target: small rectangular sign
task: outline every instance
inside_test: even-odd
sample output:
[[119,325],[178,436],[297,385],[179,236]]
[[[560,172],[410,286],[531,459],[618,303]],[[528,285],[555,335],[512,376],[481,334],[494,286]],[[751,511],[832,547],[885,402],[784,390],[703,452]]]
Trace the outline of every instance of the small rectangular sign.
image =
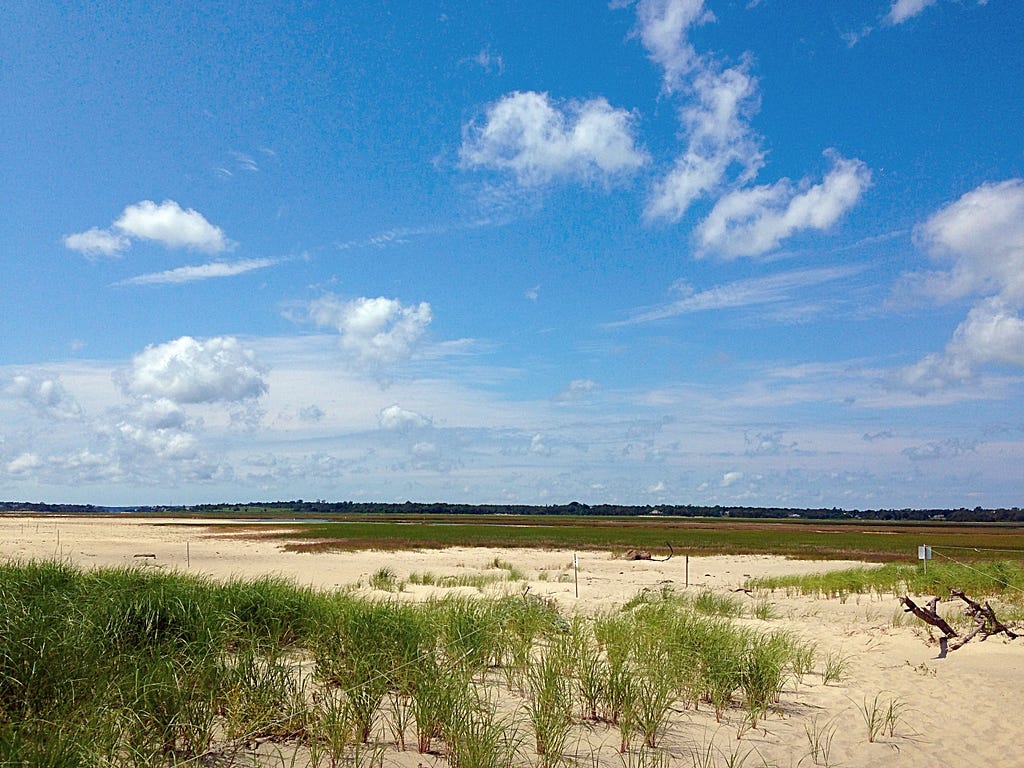
[[932,559],[932,550],[931,546],[923,545],[918,547],[918,560],[927,560]]

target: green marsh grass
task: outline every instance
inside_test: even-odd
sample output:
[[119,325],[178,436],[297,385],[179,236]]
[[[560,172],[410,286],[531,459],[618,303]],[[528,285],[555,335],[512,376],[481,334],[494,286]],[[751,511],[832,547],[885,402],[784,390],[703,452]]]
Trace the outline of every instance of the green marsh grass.
[[979,551],[956,549],[957,559],[977,561],[986,559],[985,549],[1007,550],[1005,558],[1024,563],[1024,546],[1020,534],[1024,526],[1017,524],[981,524],[749,519],[687,518],[640,519],[592,516],[442,515],[397,515],[379,516],[339,517],[333,522],[290,525],[288,533],[260,530],[261,535],[277,535],[286,540],[286,547],[303,551],[442,548],[453,546],[526,547],[567,550],[584,549],[623,551],[630,549],[663,550],[666,540],[673,544],[676,554],[774,554],[806,559],[847,559],[880,562],[913,562],[918,544],[928,542],[939,552],[945,547],[976,547]]

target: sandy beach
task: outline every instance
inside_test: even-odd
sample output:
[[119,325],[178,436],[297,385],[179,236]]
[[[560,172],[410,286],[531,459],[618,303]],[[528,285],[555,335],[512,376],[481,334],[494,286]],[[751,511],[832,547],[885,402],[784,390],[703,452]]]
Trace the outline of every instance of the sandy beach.
[[[685,710],[675,712],[663,742],[671,765],[692,765],[693,748],[714,743],[720,766],[728,755],[747,756],[745,766],[814,766],[810,733],[828,727],[833,735],[827,764],[851,768],[880,765],[921,767],[969,765],[1023,766],[1024,640],[974,642],[940,660],[921,622],[902,611],[896,597],[851,596],[847,601],[791,597],[779,592],[751,596],[739,591],[738,598],[750,602],[769,600],[773,619],[746,618],[739,620],[766,631],[785,630],[817,643],[819,664],[830,654],[847,659],[847,672],[840,681],[825,685],[820,674],[789,685],[780,705],[755,731],[742,732],[738,712],[717,724],[712,712]],[[589,614],[614,609],[644,589],[670,586],[679,590],[732,592],[751,577],[851,567],[851,562],[811,562],[764,556],[675,557],[667,561],[627,561],[605,552],[464,548],[416,551],[297,554],[283,550],[280,539],[239,537],[229,525],[186,520],[0,516],[0,559],[9,560],[64,559],[84,567],[123,566],[180,570],[216,579],[249,578],[271,574],[320,589],[354,588],[382,598],[423,599],[439,591],[434,587],[407,584],[399,594],[376,592],[369,587],[370,575],[386,565],[405,583],[413,574],[458,575],[490,571],[497,556],[524,575],[526,580],[483,587],[487,594],[523,590],[555,600],[564,612]],[[899,701],[904,713],[894,733],[869,742],[861,707],[876,698]],[[585,736],[602,765],[622,765],[613,735],[594,725]],[[443,759],[395,751],[384,761],[390,765],[447,765]],[[573,569],[574,553],[578,562],[578,582]],[[459,587],[464,592],[479,594],[477,588]]]

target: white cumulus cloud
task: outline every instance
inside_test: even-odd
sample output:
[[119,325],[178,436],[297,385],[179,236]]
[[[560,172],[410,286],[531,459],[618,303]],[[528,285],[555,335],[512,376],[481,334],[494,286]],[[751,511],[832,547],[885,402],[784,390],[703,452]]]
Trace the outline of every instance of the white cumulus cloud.
[[79,419],[82,415],[82,410],[75,398],[68,393],[58,378],[39,374],[15,374],[4,388],[5,394],[26,400],[40,413],[50,418],[61,420]]
[[89,257],[106,256],[110,257],[119,256],[130,247],[130,241],[125,235],[107,230],[94,227],[86,231],[65,236],[63,240],[66,247],[79,252]]
[[664,69],[663,85],[666,91],[671,92],[679,88],[682,80],[697,64],[699,58],[687,37],[689,29],[714,18],[704,6],[703,0],[640,0],[637,6],[637,18],[641,42],[648,51],[651,59]]
[[26,476],[31,474],[43,466],[43,460],[36,454],[32,452],[25,452],[20,454],[10,461],[6,463],[5,468],[8,473],[13,476]]
[[382,429],[401,431],[422,427],[431,426],[431,419],[416,412],[402,408],[396,404],[381,409],[378,415],[378,421]]
[[934,4],[937,0],[895,0],[883,20],[884,23],[891,25],[897,25],[919,14],[928,7]]
[[950,264],[950,270],[908,276],[909,281],[921,292],[933,299],[957,299],[972,295],[999,295],[1016,306],[1024,302],[1024,179],[1014,179],[1003,182],[983,184],[938,211],[915,231],[915,241],[937,261]]
[[696,232],[699,249],[703,253],[713,252],[728,258],[763,254],[774,249],[785,239],[799,231],[808,229],[823,230],[829,228],[848,210],[857,203],[871,182],[871,172],[861,160],[848,159],[832,154],[832,167],[820,183],[811,185],[806,179],[796,186],[787,178],[773,184],[736,190],[721,197]]
[[788,178],[769,185],[750,187],[766,162],[761,139],[749,122],[761,107],[757,80],[749,72],[749,57],[730,67],[713,55],[697,52],[687,37],[695,26],[715,19],[702,0],[640,0],[637,5],[638,37],[652,60],[663,69],[663,90],[684,102],[678,113],[685,145],[669,171],[656,181],[645,208],[646,219],[678,222],[694,202],[705,197],[716,201],[710,213],[698,226],[698,247],[703,253],[714,252],[729,258],[744,255],[758,255],[776,248],[782,240],[801,229],[825,229],[858,200],[871,179],[867,167],[858,160],[833,159],[833,167],[822,183],[813,186],[806,180],[795,186]]
[[[187,431],[173,427],[152,427],[129,420],[116,424],[116,435],[123,453],[133,453],[137,451],[144,455],[151,455],[164,460],[192,460],[198,458],[198,439]],[[130,451],[125,451],[125,447],[130,447]]]
[[362,297],[346,302],[333,295],[329,294],[310,302],[308,309],[309,318],[319,326],[332,328],[340,334],[342,348],[357,361],[371,367],[391,365],[409,358],[432,320],[431,306],[426,301],[412,306],[405,306],[399,300],[382,297],[370,298]]
[[554,103],[546,93],[515,91],[489,106],[482,124],[472,123],[465,128],[460,155],[463,166],[512,172],[519,183],[527,186],[547,183],[559,178],[610,181],[616,177],[634,172],[646,163],[648,157],[636,144],[634,133],[635,116],[627,110],[613,108],[603,97],[561,105]]
[[130,237],[159,242],[170,248],[187,248],[210,253],[219,253],[229,248],[229,242],[220,228],[212,224],[201,214],[193,209],[182,209],[176,201],[168,200],[158,205],[151,201],[146,200],[126,207],[120,218],[114,222],[114,227]]
[[721,487],[730,487],[743,479],[744,473],[740,471],[730,471],[723,474],[720,481]]
[[204,341],[185,336],[160,345],[151,345],[132,359],[129,369],[120,376],[120,384],[126,394],[140,398],[164,399],[177,404],[231,402],[258,397],[268,391],[264,377],[267,371],[252,351],[245,348],[234,337],[215,337]]
[[903,383],[915,390],[926,391],[960,383],[974,375],[978,367],[988,364],[1024,366],[1024,319],[999,298],[990,298],[971,309],[966,319],[958,326],[943,352],[930,354],[900,372]]
[[578,402],[585,399],[593,393],[598,387],[597,383],[589,379],[574,379],[567,386],[553,397],[553,400],[557,402]]
[[1024,321],[999,298],[992,298],[982,302],[971,310],[963,323],[956,329],[948,347],[948,353],[954,358],[977,363],[994,363],[1024,366]]
[[934,389],[963,381],[974,375],[979,367],[987,364],[1024,366],[1024,319],[1019,315],[1024,304],[1024,180],[1015,179],[1002,182],[983,184],[936,212],[915,231],[915,241],[928,251],[932,258],[950,264],[949,270],[907,275],[905,281],[915,291],[934,299],[947,300],[976,296],[981,297],[957,328],[942,353],[933,353],[899,371],[903,383],[917,390]]
[[754,178],[765,162],[759,139],[749,127],[749,116],[758,110],[760,100],[756,80],[739,66],[721,71],[705,70],[695,77],[693,85],[693,101],[680,110],[680,118],[688,144],[686,150],[677,158],[671,171],[656,184],[645,213],[648,218],[678,221],[694,201],[718,190],[734,168],[737,172],[736,182],[742,184]]
[[91,257],[100,256],[117,256],[130,248],[132,240],[145,240],[158,242],[169,248],[185,248],[212,254],[222,253],[233,246],[220,228],[212,224],[199,212],[190,208],[184,209],[175,201],[167,200],[159,205],[148,199],[126,207],[119,218],[108,229],[92,228],[83,232],[68,235],[63,238],[65,246]]

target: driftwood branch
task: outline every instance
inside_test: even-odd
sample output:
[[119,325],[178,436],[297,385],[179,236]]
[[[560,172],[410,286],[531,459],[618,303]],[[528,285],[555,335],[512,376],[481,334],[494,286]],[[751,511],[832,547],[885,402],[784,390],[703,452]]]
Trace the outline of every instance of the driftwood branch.
[[936,608],[940,598],[938,597],[933,598],[925,607],[918,606],[909,596],[905,596],[899,599],[904,606],[904,612],[911,612],[921,620],[937,628],[945,634],[947,638],[957,637],[958,633],[937,613]]
[[668,557],[654,557],[650,551],[629,549],[624,555],[624,560],[635,561],[649,561],[664,562],[670,560],[675,553],[671,544],[666,542],[669,552]]
[[940,650],[939,658],[944,658],[948,652],[960,648],[975,637],[980,635],[979,641],[984,641],[988,636],[1003,633],[1012,639],[1020,636],[998,620],[988,601],[983,606],[966,596],[961,590],[951,589],[950,596],[958,598],[967,603],[965,614],[976,622],[974,628],[964,636],[960,636],[937,612],[937,605],[940,599],[937,595],[925,606],[919,606],[908,596],[900,597],[905,612],[910,612],[926,623],[939,629],[944,635],[939,638]]
[[904,608],[904,612],[911,612],[921,620],[943,632],[943,636],[939,639],[940,647],[939,658],[944,658],[947,653],[949,640],[958,636],[956,631],[938,614],[936,609],[940,598],[936,596],[924,607],[918,606],[908,595],[899,599]]
[[672,546],[670,542],[666,542],[666,546],[668,547],[669,551],[669,555],[666,557],[652,557],[651,559],[654,561],[660,561],[662,562],[670,560],[674,556],[674,551]]
[[969,598],[961,590],[951,589],[950,593],[951,597],[957,597],[967,604],[965,614],[975,620],[978,626],[971,634],[972,636],[981,632],[980,642],[984,640],[989,636],[1002,633],[1006,634],[1012,640],[1019,636],[996,617],[994,610],[987,601],[982,605]]

